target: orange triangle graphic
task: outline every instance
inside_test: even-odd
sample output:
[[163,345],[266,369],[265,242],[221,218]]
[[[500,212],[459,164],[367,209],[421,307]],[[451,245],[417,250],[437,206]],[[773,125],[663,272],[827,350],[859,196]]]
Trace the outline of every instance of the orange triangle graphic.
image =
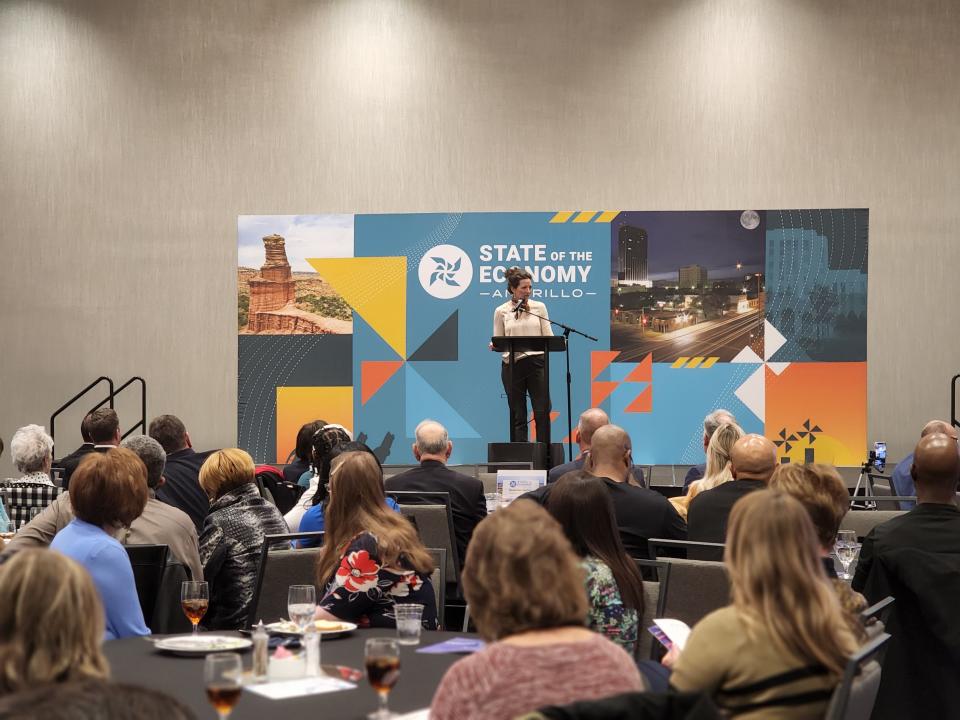
[[[620,354],[619,351],[593,351],[591,354],[591,380],[595,380],[602,371],[607,368],[616,357]],[[596,406],[596,402],[592,405]]]
[[652,412],[652,385],[647,385],[644,389],[623,411],[627,413],[648,413]]
[[639,362],[633,370],[629,373],[625,379],[626,382],[652,382],[652,353],[649,353],[643,360]]
[[365,405],[370,398],[379,391],[382,387],[397,371],[402,366],[403,361],[361,361],[361,404]]
[[620,383],[611,381],[596,381],[591,384],[591,407],[597,407],[613,393]]

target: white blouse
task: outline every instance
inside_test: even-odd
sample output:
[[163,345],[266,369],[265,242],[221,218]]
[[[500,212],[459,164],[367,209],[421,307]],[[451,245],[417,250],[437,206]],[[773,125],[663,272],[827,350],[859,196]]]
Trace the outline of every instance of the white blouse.
[[[511,298],[505,303],[497,307],[494,313],[493,336],[553,336],[552,326],[548,320],[539,318],[524,311],[518,319],[512,309],[516,306],[516,302]],[[545,304],[529,298],[528,303],[529,312],[548,319],[548,312]],[[529,356],[543,354],[539,351],[516,353],[516,360]],[[504,362],[509,362],[509,353],[504,352],[502,356]]]

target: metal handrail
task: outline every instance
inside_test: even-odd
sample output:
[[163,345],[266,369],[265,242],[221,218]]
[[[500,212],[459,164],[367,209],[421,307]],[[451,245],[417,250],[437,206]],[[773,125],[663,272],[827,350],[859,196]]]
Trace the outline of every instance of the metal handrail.
[[960,379],[960,374],[952,376],[951,383],[951,399],[950,403],[951,411],[951,424],[955,427],[960,427],[960,420],[958,420],[956,412],[957,384]]
[[55,423],[56,417],[72,405],[94,387],[105,380],[108,383],[109,393],[107,400],[102,402],[91,410],[95,410],[104,404],[104,402],[109,402],[112,409],[113,405],[113,400],[115,393],[113,380],[105,376],[100,376],[89,384],[55,411],[50,418],[50,436],[55,441]]
[[109,393],[107,397],[92,407],[88,412],[93,412],[107,404],[111,409],[115,407],[115,399],[118,394],[135,382],[139,382],[141,386],[141,413],[140,420],[122,434],[122,438],[126,438],[139,428],[142,428],[143,435],[147,433],[146,414],[146,396],[147,392],[145,380],[137,375],[132,377],[117,388],[112,379],[106,376],[101,376],[92,382],[56,410],[50,417],[50,435],[55,441],[55,425],[56,417],[70,407],[82,397],[99,384],[104,381],[108,382]]

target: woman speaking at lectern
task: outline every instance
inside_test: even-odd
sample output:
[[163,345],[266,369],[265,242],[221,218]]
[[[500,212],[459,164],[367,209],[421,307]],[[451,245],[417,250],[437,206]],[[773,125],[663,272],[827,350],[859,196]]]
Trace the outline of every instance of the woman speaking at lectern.
[[[527,395],[529,394],[536,424],[538,442],[548,442],[550,419],[549,380],[546,376],[543,351],[516,352],[511,379],[509,353],[503,353],[501,377],[508,400],[510,415],[510,442],[524,442],[528,441],[527,424]],[[493,336],[553,336],[552,327],[547,319],[548,313],[544,303],[530,299],[532,292],[532,278],[530,273],[518,267],[506,270],[505,277],[510,295],[508,301],[496,308],[494,313]]]

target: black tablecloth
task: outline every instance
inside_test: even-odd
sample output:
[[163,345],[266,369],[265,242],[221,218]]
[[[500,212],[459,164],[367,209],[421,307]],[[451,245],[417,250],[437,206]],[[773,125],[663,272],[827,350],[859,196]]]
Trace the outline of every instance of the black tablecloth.
[[[151,642],[143,638],[128,638],[106,642],[103,649],[110,663],[112,680],[156,689],[175,697],[193,709],[201,720],[216,717],[206,698],[203,675],[203,658],[176,657],[155,651]],[[260,719],[289,720],[300,718],[363,718],[377,707],[377,698],[364,677],[354,689],[286,700],[271,700],[249,692],[244,692],[230,720]],[[401,646],[401,678],[390,695],[390,709],[397,712],[408,712],[429,706],[435,690],[446,669],[462,656],[449,654],[439,655],[416,653],[419,647],[466,635],[462,633],[423,631],[420,646]],[[358,630],[349,636],[322,642],[322,664],[343,665],[363,670],[364,640],[369,637],[394,636],[392,630]],[[243,654],[245,668],[249,670],[252,654],[248,651]]]

